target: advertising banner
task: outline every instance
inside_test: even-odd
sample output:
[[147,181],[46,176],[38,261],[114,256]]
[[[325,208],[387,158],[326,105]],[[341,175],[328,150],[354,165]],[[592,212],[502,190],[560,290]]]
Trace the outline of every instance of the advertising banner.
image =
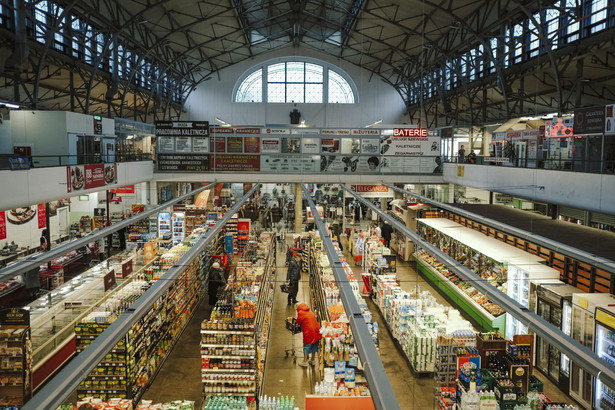
[[239,128],[235,128],[235,134],[251,134],[251,135],[255,134],[259,135],[261,131],[260,128],[252,127],[237,127]]
[[352,129],[351,131],[351,135],[356,136],[379,136],[381,133],[381,131],[377,129],[363,128],[365,129]]
[[265,154],[268,153],[279,153],[280,151],[280,138],[262,137],[261,140],[261,152]]
[[104,277],[104,290],[105,292],[112,288],[116,283],[116,277],[115,272],[112,268]]
[[321,152],[335,153],[339,152],[340,146],[340,140],[336,138],[325,138],[321,139]]
[[361,153],[364,154],[375,154],[375,155],[379,154],[379,139],[375,138],[362,138],[361,141]]
[[0,240],[5,239],[7,238],[6,219],[6,215],[5,211],[0,211]]
[[157,146],[158,152],[175,152],[175,141],[174,137],[166,136],[158,136],[156,142],[157,142]]
[[261,161],[260,168],[261,172],[272,172],[276,173],[281,172],[289,173],[314,172],[319,172],[320,156],[317,155],[303,156],[271,155],[261,155],[260,160]]
[[46,204],[38,204],[37,206],[38,220],[38,229],[41,229],[46,227]]
[[281,152],[284,153],[300,153],[300,138],[296,137],[283,137],[282,139]]
[[145,212],[145,205],[143,204],[134,204],[131,206],[131,210],[133,214]]
[[109,191],[115,194],[135,194],[135,186],[133,185],[129,185],[127,186],[123,186],[118,188],[114,188]]
[[175,152],[184,153],[188,153],[192,152],[192,138],[190,137],[186,137],[182,136],[180,137],[175,137]]
[[573,128],[574,122],[573,117],[568,117],[566,118],[553,118],[545,122],[545,137],[557,138],[566,137],[573,137]]
[[122,264],[122,278],[125,278],[132,273],[133,269],[133,262],[131,258],[123,263]]
[[117,183],[117,163],[111,164],[91,164],[71,166],[67,166],[67,192],[77,191],[83,189],[89,189],[102,187],[108,184],[113,184]]
[[369,198],[370,197],[376,198],[383,197],[394,197],[394,192],[387,187],[383,185],[371,184],[359,184],[357,185],[350,185],[350,189],[355,192],[359,194],[363,197]]
[[420,156],[439,155],[440,151],[440,137],[431,136],[427,137],[407,136],[392,136],[383,140],[381,147],[381,154],[388,156]]
[[192,140],[192,146],[193,144],[192,152],[197,153],[205,153],[209,152],[209,138],[207,137],[193,137]]
[[244,152],[247,153],[259,153],[260,151],[260,138],[258,137],[244,137]]
[[210,157],[210,169],[217,171],[227,171],[250,172],[260,171],[260,160],[258,155],[233,155],[229,154],[227,155],[223,154]]
[[226,152],[226,137],[222,136],[215,136],[215,135],[211,137],[211,152],[217,152],[222,153]]
[[614,110],[615,105],[614,104],[610,104],[605,106],[605,117],[604,134],[607,135],[615,135],[615,113],[614,115],[615,108]]
[[344,154],[359,154],[360,152],[360,139],[358,138],[342,138],[341,143],[341,153]]
[[146,265],[152,261],[156,258],[156,244],[152,242],[147,242],[145,243],[144,244],[143,252],[144,258],[144,264],[147,264]]
[[209,155],[201,154],[159,154],[158,157],[157,164],[158,170],[163,171],[209,171]]
[[426,173],[442,173],[441,165],[436,158],[441,158],[438,156],[428,156],[424,157],[420,156],[414,157],[389,157],[383,158],[379,169],[384,173],[413,173],[417,174]]
[[574,119],[573,132],[575,135],[602,134],[605,129],[605,107],[601,107],[579,108],[574,110]]
[[320,165],[320,172],[345,173],[363,173],[376,172],[380,170],[380,160],[379,156],[341,156],[343,157],[335,156],[321,156]]
[[227,152],[230,153],[243,153],[243,137],[227,137]]
[[290,133],[290,129],[288,128],[262,128],[261,130],[261,134],[266,134],[270,135],[277,134],[284,134],[289,135]]
[[323,129],[321,133],[323,135],[343,135],[347,136],[351,135],[351,133],[350,129]]
[[306,154],[318,154],[319,152],[319,139],[315,138],[303,138],[303,147],[302,152]]

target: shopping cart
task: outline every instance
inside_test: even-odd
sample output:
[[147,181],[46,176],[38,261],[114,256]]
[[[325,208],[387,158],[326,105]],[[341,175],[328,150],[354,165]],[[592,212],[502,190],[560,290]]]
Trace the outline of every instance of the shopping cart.
[[287,318],[285,324],[286,328],[291,334],[291,347],[286,349],[285,348],[286,357],[292,357],[293,362],[296,362],[297,356],[297,349],[295,346],[295,339],[294,335],[301,333],[301,325],[296,323],[296,318]]

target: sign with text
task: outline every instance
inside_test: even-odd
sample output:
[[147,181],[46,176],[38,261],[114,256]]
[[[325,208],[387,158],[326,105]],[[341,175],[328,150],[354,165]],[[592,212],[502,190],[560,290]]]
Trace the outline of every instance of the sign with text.
[[394,197],[394,192],[387,187],[383,185],[371,184],[358,184],[356,185],[350,185],[350,189],[363,197],[369,198],[371,197],[375,198],[384,197]]
[[115,194],[135,194],[135,186],[133,185],[129,185],[127,186],[123,186],[118,188],[114,188],[109,191]]
[[227,152],[230,153],[242,153],[243,151],[243,137],[227,137]]
[[28,309],[12,308],[0,310],[0,326],[6,327],[15,326],[28,326],[30,323],[30,312]]
[[262,137],[261,140],[261,152],[265,154],[272,153],[279,153],[280,151],[280,138]]
[[5,211],[0,211],[0,240],[5,239],[7,238],[6,223],[6,215]]
[[128,260],[122,263],[122,278],[125,278],[132,273],[133,269],[133,260],[131,259]]
[[210,156],[210,169],[217,171],[228,171],[249,172],[260,171],[260,159],[258,155],[243,155],[221,154],[221,155]]
[[115,272],[112,268],[103,278],[104,282],[104,290],[105,292],[112,288],[116,283],[116,277]]
[[203,154],[158,154],[157,168],[161,171],[209,171],[209,155]]
[[38,229],[41,229],[46,227],[46,204],[38,204],[37,206],[38,220]]
[[250,137],[244,137],[244,152],[247,153],[259,153],[260,151],[260,141],[259,137],[256,137],[252,136]]
[[155,132],[157,139],[157,153],[192,153],[196,143],[196,152],[203,152],[204,145],[208,145],[207,140],[209,136],[209,121],[157,121],[155,124],[156,127]]
[[383,141],[380,148],[382,154],[388,156],[436,156],[440,155],[440,137],[430,136],[426,137],[418,136],[398,136],[388,138]]
[[605,107],[593,107],[589,108],[579,108],[574,110],[574,118],[573,133],[576,135],[601,134],[604,132],[605,122]]
[[102,187],[108,184],[113,184],[117,183],[117,166],[116,162],[111,164],[91,164],[71,166],[67,166],[67,192],[77,191],[83,189],[90,189]]

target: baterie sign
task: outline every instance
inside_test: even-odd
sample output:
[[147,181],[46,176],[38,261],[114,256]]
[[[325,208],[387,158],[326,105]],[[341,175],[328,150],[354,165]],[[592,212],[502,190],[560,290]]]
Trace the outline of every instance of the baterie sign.
[[394,128],[393,131],[393,136],[398,137],[427,137],[428,133],[428,130],[423,128]]

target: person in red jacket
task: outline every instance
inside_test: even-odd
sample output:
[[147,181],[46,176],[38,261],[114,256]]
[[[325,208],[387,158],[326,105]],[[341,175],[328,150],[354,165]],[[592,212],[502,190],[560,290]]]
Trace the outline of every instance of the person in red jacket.
[[225,279],[226,280],[228,280],[231,268],[231,264],[230,257],[226,249],[224,249],[222,254],[218,255],[214,254],[211,255],[212,258],[215,258],[219,260]]
[[303,367],[307,367],[309,359],[309,364],[313,365],[318,354],[319,342],[322,337],[320,333],[320,326],[314,314],[310,309],[308,305],[304,303],[300,303],[297,308],[297,316],[296,323],[301,326],[303,336],[304,354],[304,360],[297,363]]

